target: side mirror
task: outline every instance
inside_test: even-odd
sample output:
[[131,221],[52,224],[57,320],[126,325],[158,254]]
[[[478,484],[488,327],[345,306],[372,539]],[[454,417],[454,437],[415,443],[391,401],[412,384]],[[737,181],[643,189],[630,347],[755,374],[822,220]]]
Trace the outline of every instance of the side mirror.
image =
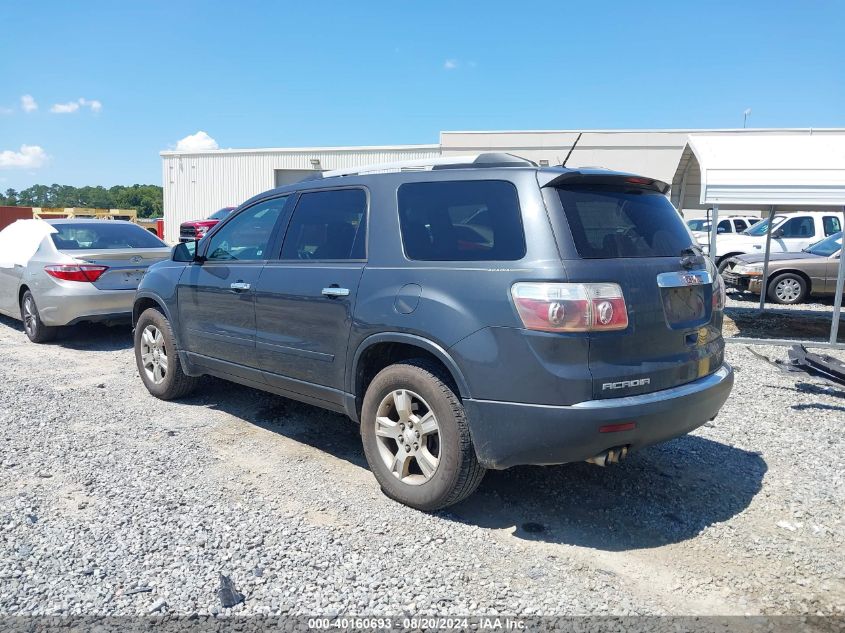
[[172,248],[172,260],[176,262],[185,262],[185,263],[197,261],[198,259],[196,254],[197,252],[198,241],[194,240],[189,242],[181,242]]
[[782,238],[784,234],[784,233],[783,229],[776,229],[776,230],[772,232],[772,237],[777,238]]

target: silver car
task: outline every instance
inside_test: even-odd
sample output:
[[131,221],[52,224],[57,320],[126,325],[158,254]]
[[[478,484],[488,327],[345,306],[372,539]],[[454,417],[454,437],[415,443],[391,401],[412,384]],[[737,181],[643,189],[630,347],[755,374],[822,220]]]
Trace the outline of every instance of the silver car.
[[[170,248],[156,236],[133,223],[115,220],[74,220],[20,220],[0,232],[0,262],[0,313],[23,321],[25,331],[32,342],[41,343],[54,339],[58,328],[84,321],[110,321],[129,320],[137,286],[149,265],[170,257]],[[19,255],[10,259],[7,253],[12,249]]]

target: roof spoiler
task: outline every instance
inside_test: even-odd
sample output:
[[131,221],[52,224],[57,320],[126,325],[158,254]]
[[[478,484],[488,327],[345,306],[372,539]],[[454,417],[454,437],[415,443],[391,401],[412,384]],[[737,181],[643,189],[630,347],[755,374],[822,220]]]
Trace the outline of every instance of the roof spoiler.
[[542,186],[547,187],[557,187],[571,185],[602,185],[641,189],[655,191],[665,195],[670,191],[670,185],[660,180],[625,173],[589,172],[576,170],[558,175]]

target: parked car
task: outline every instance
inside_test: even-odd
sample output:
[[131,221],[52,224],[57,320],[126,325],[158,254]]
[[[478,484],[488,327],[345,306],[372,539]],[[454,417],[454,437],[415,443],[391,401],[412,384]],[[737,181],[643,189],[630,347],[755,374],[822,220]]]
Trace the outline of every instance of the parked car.
[[[767,297],[778,304],[791,304],[802,303],[810,296],[822,296],[835,294],[839,262],[842,250],[842,232],[838,232],[798,253],[773,253],[770,258]],[[753,254],[733,257],[728,260],[723,276],[727,286],[757,294],[761,293],[763,269],[764,254]]]
[[[170,257],[170,248],[157,237],[134,223],[117,220],[21,220],[0,231],[0,257],[4,260],[0,268],[0,313],[21,320],[30,341],[41,343],[54,339],[59,327],[85,321],[129,321],[136,289],[147,267]],[[8,246],[18,251],[19,256],[9,258]]]
[[[760,217],[744,216],[731,216],[720,219],[717,226],[717,234],[741,233],[760,221]],[[696,240],[703,245],[709,244],[710,234],[712,223],[709,218],[699,218],[688,220],[686,223]]]
[[[823,212],[804,212],[774,215],[774,219],[771,243],[771,253],[790,252],[798,252],[820,240],[842,230],[841,215],[831,211]],[[764,252],[769,219],[766,218],[740,234],[732,234],[717,236],[716,261],[720,272],[724,272],[728,259],[738,255]]]
[[208,231],[210,229],[234,211],[235,207],[224,207],[203,220],[195,220],[184,222],[180,225],[180,233],[179,242],[187,242],[202,239]]
[[660,181],[601,170],[540,167],[511,155],[483,154],[473,158],[443,159],[428,164],[388,165],[325,174],[323,178],[280,187],[249,200],[198,243],[177,245],[172,260],[153,266],[140,284],[134,308],[135,352],[139,374],[150,393],[163,400],[184,396],[197,386],[197,376],[209,374],[340,412],[359,422],[367,462],[387,496],[428,511],[457,502],[475,491],[486,469],[587,460],[602,465],[618,461],[631,451],[687,433],[716,416],[732,389],[733,371],[724,361],[723,323],[724,287],[712,264],[705,258],[664,193],[669,187]]

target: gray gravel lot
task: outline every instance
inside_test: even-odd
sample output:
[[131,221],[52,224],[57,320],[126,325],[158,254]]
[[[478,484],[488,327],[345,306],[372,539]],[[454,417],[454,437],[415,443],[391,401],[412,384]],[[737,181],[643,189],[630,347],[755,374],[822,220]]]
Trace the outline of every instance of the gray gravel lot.
[[[220,572],[229,576],[246,601],[225,612],[236,614],[610,614],[845,614],[845,440],[845,392],[799,374],[782,374],[741,346],[729,346],[728,357],[738,371],[735,391],[719,418],[691,435],[637,454],[607,470],[586,464],[490,472],[476,495],[446,512],[428,516],[385,499],[366,467],[356,427],[341,416],[210,378],[201,393],[182,402],[162,403],[149,396],[136,376],[129,329],[82,325],[47,347],[29,344],[16,321],[0,318],[0,614],[204,614],[224,611],[217,596]],[[755,350],[772,357],[785,357],[786,349],[760,346]]]

